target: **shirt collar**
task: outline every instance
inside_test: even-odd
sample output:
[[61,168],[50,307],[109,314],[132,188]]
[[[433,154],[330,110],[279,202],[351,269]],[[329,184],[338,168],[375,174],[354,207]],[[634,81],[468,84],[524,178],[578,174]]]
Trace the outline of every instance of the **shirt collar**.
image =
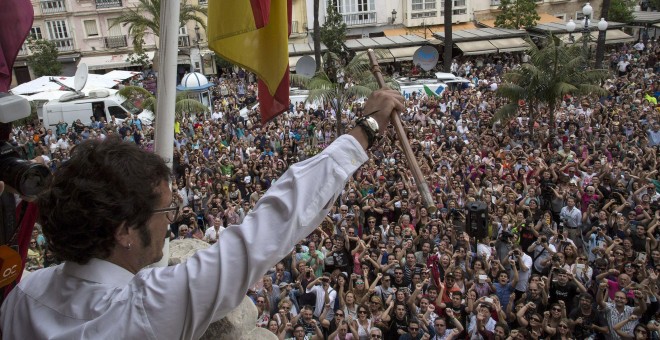
[[113,263],[104,260],[93,258],[88,263],[83,265],[73,262],[65,262],[63,269],[64,273],[71,276],[76,277],[83,280],[120,287],[126,286],[133,278],[134,274],[123,268]]

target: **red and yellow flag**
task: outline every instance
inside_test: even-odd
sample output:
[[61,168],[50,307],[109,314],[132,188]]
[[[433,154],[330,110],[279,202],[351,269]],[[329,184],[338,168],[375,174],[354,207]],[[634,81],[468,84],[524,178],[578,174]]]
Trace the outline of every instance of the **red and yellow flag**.
[[262,122],[266,122],[288,109],[289,99],[288,38],[290,30],[291,0],[215,0],[209,1],[208,18],[208,35],[209,47],[225,59],[254,72],[259,78],[259,99]]

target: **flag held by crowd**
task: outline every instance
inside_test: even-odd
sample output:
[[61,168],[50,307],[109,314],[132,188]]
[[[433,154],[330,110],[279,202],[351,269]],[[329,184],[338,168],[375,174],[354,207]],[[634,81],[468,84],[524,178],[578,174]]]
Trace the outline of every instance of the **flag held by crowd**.
[[248,1],[216,0],[209,1],[208,22],[209,47],[225,59],[252,71],[259,77],[258,96],[262,122],[266,122],[288,109],[289,101],[288,37],[290,32],[291,0],[252,0]]

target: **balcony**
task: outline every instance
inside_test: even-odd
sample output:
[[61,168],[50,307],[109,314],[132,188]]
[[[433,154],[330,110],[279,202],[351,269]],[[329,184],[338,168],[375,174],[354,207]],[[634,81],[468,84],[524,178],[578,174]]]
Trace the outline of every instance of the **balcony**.
[[180,35],[178,38],[178,47],[189,47],[190,45],[190,37],[186,35]]
[[99,9],[113,8],[122,7],[122,1],[120,0],[96,0],[96,8]]
[[49,40],[52,41],[60,52],[65,51],[72,51],[74,48],[74,43],[72,38],[68,38],[64,39],[53,39]]
[[376,10],[371,12],[362,12],[346,14],[342,14],[343,22],[348,26],[364,25],[373,24],[377,23]]
[[42,14],[50,14],[66,12],[65,1],[63,0],[42,0],[40,2]]
[[291,21],[291,33],[294,34],[298,33],[299,23],[299,21]]
[[105,48],[110,48],[110,49],[126,47],[128,46],[127,36],[125,35],[121,35],[119,36],[114,36],[104,37],[104,42]]

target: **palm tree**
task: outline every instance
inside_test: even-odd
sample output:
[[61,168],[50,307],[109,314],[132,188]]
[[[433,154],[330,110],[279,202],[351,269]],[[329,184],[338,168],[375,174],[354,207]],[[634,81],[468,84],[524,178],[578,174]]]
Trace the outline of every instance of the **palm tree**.
[[608,71],[600,69],[594,69],[586,68],[587,61],[581,47],[576,44],[568,46],[562,45],[559,39],[554,36],[548,36],[546,47],[540,48],[528,39],[530,61],[503,75],[504,83],[497,88],[497,95],[508,99],[509,103],[501,107],[495,115],[494,120],[507,120],[515,116],[519,107],[519,102],[524,101],[530,114],[530,128],[534,125],[535,117],[543,104],[548,108],[550,124],[554,124],[554,113],[559,102],[565,94],[580,95],[603,95],[608,92],[599,85],[608,77]]
[[[364,97],[368,97],[371,93],[379,88],[375,78],[371,72],[368,58],[365,52],[359,53],[344,66],[342,60],[337,54],[327,51],[323,58],[325,68],[318,72],[312,77],[308,77],[296,74],[291,75],[291,82],[296,85],[300,86],[310,91],[307,98],[307,103],[316,102],[329,103],[337,115],[337,136],[341,135],[342,131],[341,113],[343,108],[350,100]],[[398,84],[387,79],[390,88],[397,89],[399,88]],[[376,50],[376,55],[380,57],[384,56],[383,51]],[[354,85],[346,87],[346,80],[350,80]]]
[[[126,86],[118,91],[118,94],[134,102],[138,102],[140,107],[143,109],[148,110],[156,114],[156,97],[151,94],[150,92],[143,88],[138,86]],[[183,92],[178,92],[176,97],[175,110],[175,115],[180,119],[183,112],[202,112],[206,113],[209,112],[209,108],[196,99],[192,99],[190,93],[185,91]]]
[[[314,48],[316,64],[316,72],[320,71],[321,67],[321,63],[317,61],[321,60],[321,40],[320,35],[319,12],[319,6],[320,8],[319,0],[314,0],[313,7],[314,24],[313,29],[314,31],[313,36],[314,44]],[[329,1],[327,5],[331,5]]]
[[[128,26],[129,35],[132,37],[134,46],[137,53],[141,52],[143,48],[144,36],[149,32],[159,37],[160,31],[160,18],[161,0],[137,0],[140,2],[132,8],[125,9],[121,15],[112,21],[111,28],[117,25]],[[188,4],[188,0],[181,0],[179,20],[179,27],[183,27],[187,22],[194,21],[206,31],[206,21],[200,15],[207,16],[207,9],[203,6]],[[170,0],[174,2],[179,0]]]

